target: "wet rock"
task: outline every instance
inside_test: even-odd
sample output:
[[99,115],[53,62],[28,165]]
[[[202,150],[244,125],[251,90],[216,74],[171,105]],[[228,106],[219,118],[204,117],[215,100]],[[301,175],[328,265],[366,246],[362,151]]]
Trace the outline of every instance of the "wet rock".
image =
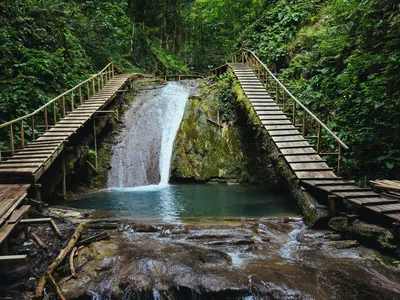
[[400,248],[394,244],[392,232],[380,226],[368,223],[358,220],[351,221],[346,217],[336,217],[331,219],[328,226],[343,236],[349,239],[356,239],[364,244],[391,254],[400,257]]

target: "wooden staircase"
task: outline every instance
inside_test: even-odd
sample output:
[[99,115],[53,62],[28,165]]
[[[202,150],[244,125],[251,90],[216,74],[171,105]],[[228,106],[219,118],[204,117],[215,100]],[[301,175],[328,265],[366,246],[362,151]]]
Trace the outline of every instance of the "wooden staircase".
[[[345,180],[334,173],[334,169],[330,167],[322,157],[332,155],[337,155],[336,173],[340,175],[344,150],[349,148],[332,131],[297,99],[290,92],[260,60],[252,51],[243,49],[232,54],[232,62],[213,70],[218,75],[230,68],[238,79],[245,94],[251,103],[253,108],[272,140],[294,174],[305,188],[311,191],[317,190],[321,194],[325,194],[329,200],[331,207],[335,207],[335,202],[345,200],[358,205],[363,209],[378,215],[385,221],[394,221],[395,227],[400,221],[400,203],[398,198],[383,196],[367,188],[360,188],[351,180]],[[324,145],[324,136],[336,141],[339,150],[323,152]],[[310,139],[315,141],[314,145],[310,144]],[[313,125],[316,129],[312,130]]]

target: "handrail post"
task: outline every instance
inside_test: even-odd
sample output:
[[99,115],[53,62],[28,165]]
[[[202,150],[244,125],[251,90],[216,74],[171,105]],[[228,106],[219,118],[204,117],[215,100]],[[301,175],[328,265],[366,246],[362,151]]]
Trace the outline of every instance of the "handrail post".
[[340,143],[338,143],[338,157],[337,172],[337,176],[340,176],[341,172],[343,156],[343,149]]
[[283,91],[282,100],[282,108],[283,112],[285,112],[286,98],[286,93],[287,92]]
[[293,100],[293,124],[295,127],[296,123],[296,101]]
[[113,78],[115,74],[114,64],[113,61],[111,65],[112,67],[112,78]]
[[87,101],[90,97],[90,90],[88,80],[86,83],[87,97]]
[[276,102],[277,105],[279,101],[279,91],[278,84],[276,84],[275,96],[276,100],[275,98]]
[[321,126],[318,122],[318,127],[317,142],[317,153],[320,153],[321,137]]
[[96,92],[95,87],[95,80],[93,76],[92,80],[92,84],[93,94],[94,96]]
[[62,117],[64,118],[66,115],[65,99],[65,96],[62,96]]
[[32,116],[32,134],[31,132],[32,137],[32,141],[36,140],[35,139],[35,118],[36,117]]
[[49,130],[48,129],[48,118],[47,111],[47,107],[45,107],[44,110],[44,119],[45,131]]
[[79,88],[79,93],[80,103],[82,106],[83,100],[82,89],[80,85]]
[[14,156],[14,142],[13,131],[12,124],[9,125],[10,142],[10,148],[11,156]]
[[57,121],[57,115],[56,106],[56,102],[54,102],[53,105],[53,117],[54,125],[56,125]]
[[21,126],[20,130],[21,140],[21,149],[24,149],[25,147],[25,139],[24,126],[24,122],[22,119],[20,125]]
[[97,77],[97,83],[98,91],[102,90],[101,89],[101,81],[98,75]]
[[307,132],[306,117],[306,112],[307,111],[303,110],[303,118],[302,133],[305,138]]
[[71,95],[71,112],[75,111],[74,110],[74,93],[72,90]]

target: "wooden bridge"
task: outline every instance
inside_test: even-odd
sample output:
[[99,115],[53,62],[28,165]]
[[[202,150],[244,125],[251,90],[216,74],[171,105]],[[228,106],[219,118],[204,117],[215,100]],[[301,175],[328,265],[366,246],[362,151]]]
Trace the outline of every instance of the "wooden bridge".
[[[17,210],[26,196],[30,187],[36,183],[57,158],[61,155],[70,138],[81,128],[87,124],[89,120],[93,119],[93,126],[95,126],[93,115],[109,113],[103,110],[116,96],[124,86],[135,74],[116,74],[114,64],[110,63],[103,70],[69,90],[63,93],[31,113],[6,123],[0,125],[2,136],[8,136],[8,151],[0,151],[0,244],[4,243],[15,226],[24,221],[30,206],[25,206],[27,211],[21,212]],[[63,162],[63,189],[65,194],[65,162]],[[18,258],[8,255],[4,261],[13,261]],[[36,185],[36,193],[40,195],[39,185]],[[7,247],[3,245],[3,252],[7,252]],[[24,128],[29,128],[28,133]]]
[[[398,198],[383,196],[371,190],[357,187],[353,181],[340,178],[344,150],[349,148],[332,131],[297,99],[290,92],[258,58],[252,51],[242,50],[233,54],[232,62],[216,69],[217,75],[229,68],[233,70],[259,118],[274,143],[301,184],[310,191],[315,190],[326,194],[333,212],[336,202],[346,200],[374,213],[382,219],[396,222],[400,222],[400,204]],[[108,113],[104,109],[116,96],[127,82],[132,79],[133,74],[122,74],[116,75],[113,63],[109,63],[103,70],[47,103],[32,113],[0,125],[1,135],[8,137],[8,150],[0,150],[0,244],[6,241],[12,229],[20,223],[38,222],[38,220],[24,220],[31,206],[27,205],[20,207],[30,188],[35,184],[37,197],[40,198],[40,186],[37,182],[46,171],[63,152],[71,137],[91,120],[94,115]],[[323,158],[332,155],[337,156],[336,174]],[[63,159],[63,190],[65,195],[65,163]],[[23,258],[7,256],[7,261],[13,261]],[[176,80],[184,79],[186,75],[175,75]],[[332,141],[337,145],[336,150],[332,151]]]
[[[383,196],[369,189],[356,186],[354,181],[344,179],[340,177],[344,150],[348,150],[348,146],[286,88],[252,51],[243,49],[232,54],[232,62],[213,70],[217,76],[229,68],[234,72],[253,108],[270,137],[294,174],[305,188],[312,192],[316,191],[327,196],[332,211],[334,211],[336,202],[345,200],[358,205],[364,210],[374,213],[384,221],[393,222],[397,227],[400,220],[400,200],[395,197]],[[333,168],[329,167],[323,157],[337,156],[336,175]],[[332,151],[332,143],[336,144],[336,150]]]

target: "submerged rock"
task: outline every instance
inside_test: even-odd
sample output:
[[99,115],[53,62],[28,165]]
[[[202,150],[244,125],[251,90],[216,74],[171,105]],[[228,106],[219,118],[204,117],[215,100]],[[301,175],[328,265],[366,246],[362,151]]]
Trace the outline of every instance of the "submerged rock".
[[[352,241],[331,241],[332,231],[311,231],[298,219],[288,223],[284,219],[276,218],[263,218],[265,219],[243,220],[241,225],[195,225],[182,232],[183,226],[165,226],[171,233],[166,237],[160,237],[158,232],[143,232],[131,231],[127,228],[121,233],[116,233],[110,241],[101,241],[79,250],[75,263],[79,278],[59,282],[68,299],[91,299],[95,295],[101,299],[191,299],[266,299],[313,299],[344,298],[370,298],[393,299],[400,296],[400,277],[399,273],[377,262],[374,253]],[[247,243],[227,243],[218,241],[252,241],[251,246]],[[271,237],[267,242],[260,237],[268,233]],[[165,225],[158,225],[154,228],[163,228]],[[283,253],[289,249],[289,256]]]

